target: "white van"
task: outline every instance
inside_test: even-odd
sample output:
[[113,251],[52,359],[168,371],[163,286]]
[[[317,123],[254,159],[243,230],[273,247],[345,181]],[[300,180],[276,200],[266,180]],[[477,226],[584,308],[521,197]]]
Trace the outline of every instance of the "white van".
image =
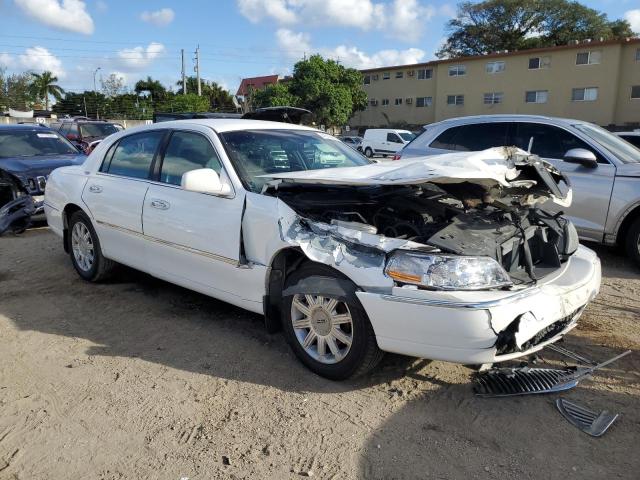
[[394,129],[367,129],[364,134],[363,140],[359,149],[368,157],[378,154],[384,157],[388,155],[393,155],[398,152],[416,136],[408,130]]

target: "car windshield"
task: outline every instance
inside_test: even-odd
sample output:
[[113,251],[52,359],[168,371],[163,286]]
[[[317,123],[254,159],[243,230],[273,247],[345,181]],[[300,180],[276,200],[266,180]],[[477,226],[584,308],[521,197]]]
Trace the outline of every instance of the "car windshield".
[[80,130],[82,137],[105,137],[119,131],[115,125],[108,123],[87,123],[83,124],[80,124]]
[[28,157],[46,155],[78,154],[78,150],[74,146],[58,133],[49,130],[41,129],[40,131],[26,130],[4,131],[0,130],[0,158],[15,157]]
[[575,124],[575,128],[587,135],[612,154],[624,163],[640,163],[640,149],[623,140],[604,129],[595,125],[589,124]]
[[405,133],[401,132],[399,134],[403,140],[409,142],[415,138],[415,134],[411,133]]
[[307,170],[360,166],[372,163],[354,149],[347,146],[332,136],[321,132],[298,130],[245,130],[222,133],[221,135],[229,156],[238,174],[247,188],[258,194],[269,179],[260,176]]

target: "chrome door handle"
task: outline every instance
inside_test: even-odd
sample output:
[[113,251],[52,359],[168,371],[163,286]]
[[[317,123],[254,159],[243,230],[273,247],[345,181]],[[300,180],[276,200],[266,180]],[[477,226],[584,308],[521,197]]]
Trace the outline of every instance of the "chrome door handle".
[[89,186],[89,191],[93,193],[100,193],[104,190],[103,189],[100,185],[94,185],[96,184]]
[[167,210],[171,207],[170,206],[169,202],[163,200],[157,199],[152,199],[150,203],[152,207],[158,209],[163,210]]

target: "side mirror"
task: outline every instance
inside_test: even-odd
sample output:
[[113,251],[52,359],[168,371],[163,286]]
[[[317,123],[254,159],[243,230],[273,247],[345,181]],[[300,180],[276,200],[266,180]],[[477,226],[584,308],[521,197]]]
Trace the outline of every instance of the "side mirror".
[[586,167],[591,168],[597,168],[597,159],[594,153],[586,149],[580,148],[575,148],[567,151],[564,156],[564,160],[570,163],[578,163]]
[[231,194],[231,189],[230,185],[223,183],[215,170],[208,168],[204,168],[200,169],[192,170],[183,174],[181,181],[181,186],[184,190],[196,192],[223,196]]

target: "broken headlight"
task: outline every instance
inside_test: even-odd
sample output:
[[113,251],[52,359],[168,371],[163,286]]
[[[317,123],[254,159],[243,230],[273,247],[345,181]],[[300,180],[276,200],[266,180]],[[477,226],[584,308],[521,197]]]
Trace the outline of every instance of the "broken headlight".
[[476,256],[459,256],[443,254],[433,254],[403,251],[396,251],[389,259],[385,268],[385,273],[399,283],[419,285],[428,288],[446,290],[476,290],[503,287],[513,285],[510,277],[500,264],[490,257]]

